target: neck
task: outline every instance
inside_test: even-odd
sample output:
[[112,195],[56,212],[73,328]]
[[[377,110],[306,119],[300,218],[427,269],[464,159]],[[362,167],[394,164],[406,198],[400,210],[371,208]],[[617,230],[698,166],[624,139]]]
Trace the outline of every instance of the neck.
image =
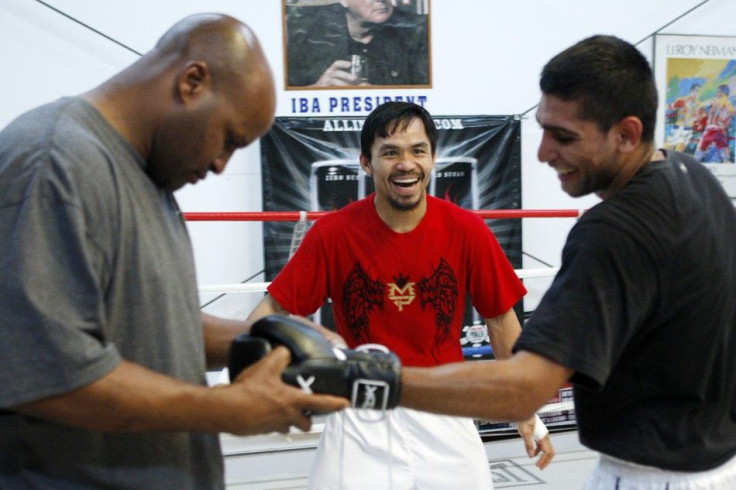
[[351,38],[356,41],[366,44],[372,40],[373,34],[373,24],[363,22],[356,19],[349,13],[346,13],[348,31]]
[[113,128],[145,158],[149,155],[151,144],[151,137],[158,122],[155,115],[161,113],[156,108],[171,95],[161,91],[166,88],[154,80],[162,73],[153,66],[145,66],[146,69],[136,69],[138,62],[95,88],[79,96],[94,105]]
[[595,194],[602,199],[608,199],[624,188],[629,182],[648,162],[663,159],[664,155],[660,151],[656,151],[653,143],[645,145],[641,145],[626,157],[619,170],[607,188]]
[[397,209],[385,200],[379,200],[376,195],[373,202],[377,213],[382,221],[391,229],[397,233],[406,233],[415,229],[419,224],[425,215],[427,208],[427,200],[425,195],[415,208],[405,210]]

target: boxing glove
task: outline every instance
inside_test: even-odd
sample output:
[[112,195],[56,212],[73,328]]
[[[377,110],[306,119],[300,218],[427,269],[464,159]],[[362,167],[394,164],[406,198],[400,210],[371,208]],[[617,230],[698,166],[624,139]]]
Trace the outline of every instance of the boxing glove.
[[332,394],[350,399],[354,408],[383,410],[393,408],[398,404],[400,389],[400,361],[394,353],[380,351],[359,351],[335,347],[319,332],[290,317],[279,315],[269,315],[254,323],[249,334],[242,334],[232,341],[229,353],[228,367],[231,380],[235,379],[240,371],[262,358],[276,345],[285,345],[291,351],[292,361],[282,373],[284,382],[301,388],[309,393]]

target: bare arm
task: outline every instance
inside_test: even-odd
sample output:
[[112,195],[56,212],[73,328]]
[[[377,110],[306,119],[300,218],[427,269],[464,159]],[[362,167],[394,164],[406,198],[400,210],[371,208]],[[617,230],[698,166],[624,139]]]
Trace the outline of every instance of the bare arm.
[[221,318],[203,313],[202,316],[205,345],[205,349],[208,369],[222,369],[227,363],[227,358],[230,346],[234,338],[248,330],[250,324],[242,321]]
[[485,320],[488,330],[490,343],[496,359],[509,359],[512,355],[512,349],[521,332],[521,327],[517,315],[513,309],[509,309],[508,311],[494,318],[486,318]]
[[553,396],[573,374],[572,370],[545,357],[522,350],[509,359],[486,362],[479,361],[447,364],[431,368],[402,368],[401,405],[419,410],[498,421],[516,421],[528,419]]
[[[289,315],[290,313],[284,309],[282,305],[277,302],[270,294],[266,294],[263,298],[246,319],[246,323],[250,325],[262,317],[272,314],[280,314]],[[297,317],[301,321],[319,332],[329,340],[334,345],[340,347],[346,347],[346,343],[342,337],[335,332],[323,326],[302,317]]]
[[94,430],[122,432],[153,431],[192,431],[223,432],[244,435],[276,431],[287,432],[291,424],[303,430],[309,430],[311,423],[304,411],[329,412],[347,407],[347,400],[327,395],[309,395],[297,388],[284,384],[281,380],[281,373],[291,359],[287,349],[280,347],[263,359],[247,369],[231,384],[211,388],[187,383],[144,368],[134,363],[124,361],[106,376],[85,387],[65,394],[44,399],[12,408],[17,412],[67,425]]
[[[521,333],[521,326],[514,310],[510,309],[504,314],[485,320],[488,330],[490,342],[496,359],[502,360],[512,358],[512,347]],[[540,469],[544,469],[552,460],[555,454],[554,447],[548,435],[536,442],[533,436],[535,426],[537,422],[537,417],[533,416],[528,419],[518,422],[518,431],[523,441],[527,454],[531,457],[541,454],[536,464]]]

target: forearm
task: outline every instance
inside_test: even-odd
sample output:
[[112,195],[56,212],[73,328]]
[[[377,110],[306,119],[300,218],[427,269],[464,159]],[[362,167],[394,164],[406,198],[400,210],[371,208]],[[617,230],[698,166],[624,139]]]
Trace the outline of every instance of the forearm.
[[207,314],[202,313],[202,317],[206,356],[208,369],[218,369],[224,367],[227,363],[227,358],[230,346],[234,338],[245,332],[249,329],[249,324],[243,321],[220,318]]
[[311,427],[311,420],[305,413],[315,412],[328,413],[348,406],[347,400],[333,396],[307,394],[299,388],[287,385],[281,379],[281,373],[291,360],[288,349],[277,347],[267,356],[244,371],[230,384],[211,388],[184,382],[150,370],[125,360],[109,374],[89,385],[75,391],[10,408],[17,412],[66,425],[92,430],[116,432],[165,431],[209,432],[225,432],[240,435],[274,432],[288,432],[290,425],[305,431]]
[[251,312],[246,319],[246,323],[250,325],[259,319],[271,314],[289,314],[270,294],[266,294]]
[[209,431],[216,430],[218,423],[206,418],[213,408],[206,399],[209,388],[183,382],[150,370],[131,362],[123,361],[113,371],[91,384],[75,391],[16,407],[16,411],[62,424],[94,430],[119,432],[187,430],[198,430]]
[[404,368],[402,372],[401,405],[418,410],[491,420],[506,421],[526,420],[550,399],[572,374],[570,370],[539,355],[523,352],[508,360],[484,362],[478,361],[448,364],[432,368]]
[[[271,314],[276,314],[291,315],[288,311],[268,293],[253,310],[247,318],[246,323],[250,325],[259,319]],[[301,321],[319,332],[331,341],[334,345],[342,347],[346,346],[344,339],[335,332],[321,325],[302,317],[298,317]]]
[[509,359],[512,355],[512,349],[521,332],[521,327],[517,315],[513,309],[509,309],[507,312],[494,318],[489,318],[485,319],[486,324],[488,329],[489,339],[494,355],[495,359]]

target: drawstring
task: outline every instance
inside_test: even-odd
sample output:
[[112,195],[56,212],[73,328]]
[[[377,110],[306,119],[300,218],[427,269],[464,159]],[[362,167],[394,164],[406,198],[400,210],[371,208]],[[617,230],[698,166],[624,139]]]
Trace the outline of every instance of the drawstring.
[[[387,433],[388,461],[389,490],[393,490],[393,463],[392,440],[392,434],[391,423],[389,419],[386,415],[385,409],[381,409],[378,418],[372,418],[368,415],[376,411],[370,411],[360,410],[356,411],[357,418],[362,421],[370,423],[375,422],[385,421]],[[357,346],[355,350],[361,352],[379,351],[387,354],[390,350],[382,344],[369,343]],[[344,444],[345,433],[343,432],[343,446]],[[343,484],[342,475],[341,473],[341,484]],[[343,429],[344,431],[344,418],[343,420]]]

